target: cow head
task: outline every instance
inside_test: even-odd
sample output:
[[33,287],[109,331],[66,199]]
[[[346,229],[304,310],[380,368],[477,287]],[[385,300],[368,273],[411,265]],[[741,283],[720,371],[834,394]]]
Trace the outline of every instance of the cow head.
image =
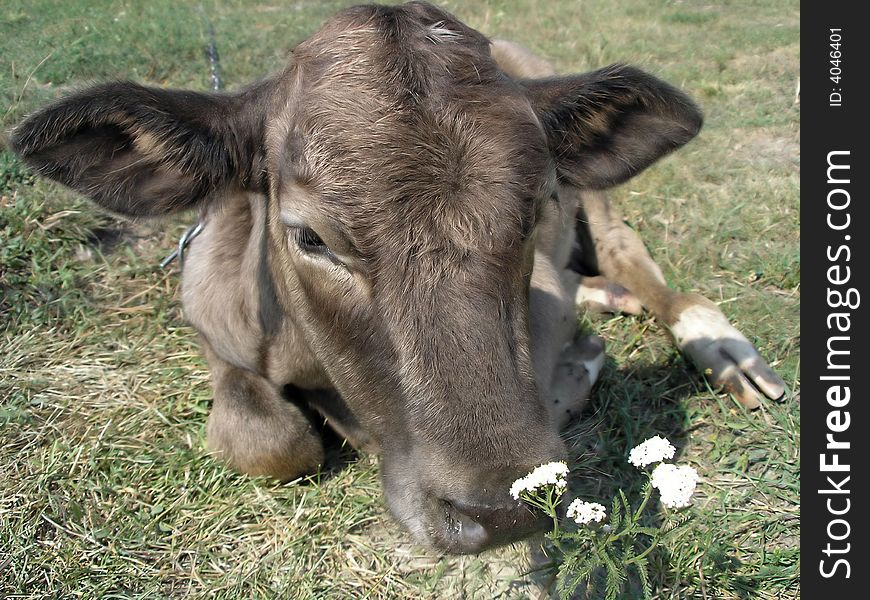
[[507,495],[511,482],[540,463],[564,458],[565,448],[550,423],[532,372],[528,323],[529,285],[533,264],[536,221],[546,203],[554,201],[557,182],[598,189],[619,184],[695,135],[701,122],[697,109],[680,91],[634,68],[615,66],[583,75],[517,82],[498,70],[485,37],[429,3],[414,2],[397,7],[363,6],[341,12],[295,50],[285,70],[235,94],[211,94],[111,83],[86,89],[31,116],[13,133],[13,146],[36,170],[86,195],[109,210],[128,215],[160,215],[213,203],[242,192],[260,193],[267,208],[268,256],[278,298],[285,317],[293,320],[351,410],[380,448],[386,496],[393,514],[421,539],[450,552],[468,552],[521,536],[542,524]]

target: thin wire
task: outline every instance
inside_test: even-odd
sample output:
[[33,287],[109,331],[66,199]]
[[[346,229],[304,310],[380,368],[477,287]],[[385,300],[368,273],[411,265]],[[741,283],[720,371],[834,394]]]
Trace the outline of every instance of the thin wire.
[[[198,8],[206,21],[208,40],[205,50],[205,55],[209,64],[209,78],[212,90],[216,92],[220,91],[223,87],[220,71],[220,61],[213,24],[206,14],[203,5]],[[197,222],[187,228],[180,238],[177,247],[166,257],[160,263],[160,267],[166,269],[174,260],[178,259],[180,265],[183,265],[184,255],[186,249],[193,239],[203,231],[205,222],[204,217],[201,215]]]

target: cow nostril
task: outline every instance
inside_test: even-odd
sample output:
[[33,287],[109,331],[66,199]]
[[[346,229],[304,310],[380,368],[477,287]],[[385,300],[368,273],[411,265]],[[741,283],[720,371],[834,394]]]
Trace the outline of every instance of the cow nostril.
[[465,519],[469,519],[480,524],[485,526],[487,521],[492,520],[489,518],[496,510],[486,505],[476,504],[470,504],[454,500],[442,499],[442,502],[447,506],[449,511],[454,514],[460,515]]
[[490,541],[486,526],[481,521],[481,515],[470,511],[464,510],[451,501],[443,499],[438,501],[443,509],[445,529],[447,534],[457,540],[465,551],[473,552],[484,547]]
[[494,505],[486,503],[471,503],[443,498],[438,501],[443,511],[444,519],[444,533],[458,545],[461,553],[478,552],[485,548],[511,542],[526,537],[534,532],[546,529],[550,519],[542,519],[543,514],[537,514],[519,503],[507,503]]

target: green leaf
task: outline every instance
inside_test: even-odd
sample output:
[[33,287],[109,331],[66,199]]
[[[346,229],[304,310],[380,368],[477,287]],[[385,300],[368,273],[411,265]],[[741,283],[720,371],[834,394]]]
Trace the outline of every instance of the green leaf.
[[605,550],[602,554],[606,569],[606,592],[605,596],[606,600],[617,600],[626,579],[625,570],[623,564],[618,564],[610,554]]
[[648,571],[648,562],[645,557],[636,561],[635,566],[642,584],[642,589],[644,596],[644,600],[651,600],[652,596],[652,588]]
[[619,498],[615,496],[613,499],[612,503],[610,520],[610,524],[614,532],[619,530],[622,522],[622,512],[619,500]]
[[626,521],[634,523],[636,519],[636,517],[632,510],[632,508],[623,491],[619,488],[619,496],[625,508]]

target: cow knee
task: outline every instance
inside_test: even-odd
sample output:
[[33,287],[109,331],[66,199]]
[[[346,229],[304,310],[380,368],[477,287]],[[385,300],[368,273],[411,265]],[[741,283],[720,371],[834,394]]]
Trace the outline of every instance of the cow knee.
[[209,452],[226,463],[236,471],[253,476],[266,476],[283,482],[314,472],[323,461],[324,451],[320,434],[303,412],[296,406],[283,398],[273,386],[256,375],[239,369],[231,368],[223,371],[216,379],[214,404],[207,425],[207,443]]
[[572,342],[563,349],[555,369],[548,396],[551,415],[555,426],[559,431],[580,415],[587,403],[593,386],[597,381],[605,360],[604,340],[598,336],[588,336]]

